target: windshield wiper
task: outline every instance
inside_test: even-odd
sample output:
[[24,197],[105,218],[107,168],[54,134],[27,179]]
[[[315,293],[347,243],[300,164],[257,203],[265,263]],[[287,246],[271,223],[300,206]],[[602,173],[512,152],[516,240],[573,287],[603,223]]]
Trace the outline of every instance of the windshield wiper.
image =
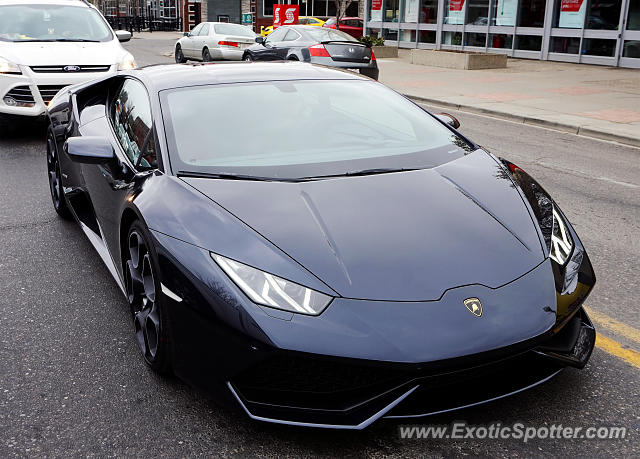
[[372,169],[368,169],[353,171],[337,174],[316,176],[310,177],[305,177],[300,180],[318,180],[330,178],[341,177],[345,177],[362,176],[392,173],[420,170],[424,168],[374,168]]
[[230,173],[207,173],[201,172],[179,171],[177,174],[178,177],[205,178],[232,180],[268,181],[291,182],[297,182],[302,180],[289,178],[268,177]]

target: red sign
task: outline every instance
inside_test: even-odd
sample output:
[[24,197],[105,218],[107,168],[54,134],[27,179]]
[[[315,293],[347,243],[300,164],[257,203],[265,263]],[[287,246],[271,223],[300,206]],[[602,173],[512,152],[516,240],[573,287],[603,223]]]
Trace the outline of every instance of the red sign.
[[371,9],[375,11],[378,11],[382,9],[382,0],[372,0],[372,7]]
[[280,26],[287,25],[298,24],[299,12],[299,5],[275,4],[273,7],[273,28],[275,29]]
[[462,9],[464,5],[465,0],[450,0],[449,12],[450,11],[462,11]]
[[583,0],[562,0],[561,5],[561,11],[564,12],[578,12],[582,6]]

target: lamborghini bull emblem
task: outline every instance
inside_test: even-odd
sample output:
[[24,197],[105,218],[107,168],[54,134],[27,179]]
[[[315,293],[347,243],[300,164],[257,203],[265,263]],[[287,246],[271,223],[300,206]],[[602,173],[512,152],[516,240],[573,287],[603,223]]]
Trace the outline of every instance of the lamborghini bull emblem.
[[478,317],[482,317],[482,304],[478,298],[469,298],[463,301],[466,308],[473,314]]

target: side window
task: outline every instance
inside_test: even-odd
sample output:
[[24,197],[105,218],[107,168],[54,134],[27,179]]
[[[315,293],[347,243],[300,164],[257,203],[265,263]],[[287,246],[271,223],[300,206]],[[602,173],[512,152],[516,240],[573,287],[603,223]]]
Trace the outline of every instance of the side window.
[[209,34],[209,30],[210,26],[208,23],[204,23],[198,34],[200,36],[208,36]]
[[267,36],[267,42],[270,43],[283,41],[288,29],[283,29],[285,28],[280,27]]
[[149,98],[145,87],[138,80],[126,79],[112,104],[111,114],[114,130],[123,150],[132,163],[138,168],[146,169],[157,167],[156,153],[151,112]]
[[190,31],[191,36],[197,36],[202,28],[204,24],[202,23],[200,24],[199,24],[194,28]]
[[295,31],[291,29],[287,32],[287,33],[283,41],[294,41],[298,39],[300,37],[298,33]]

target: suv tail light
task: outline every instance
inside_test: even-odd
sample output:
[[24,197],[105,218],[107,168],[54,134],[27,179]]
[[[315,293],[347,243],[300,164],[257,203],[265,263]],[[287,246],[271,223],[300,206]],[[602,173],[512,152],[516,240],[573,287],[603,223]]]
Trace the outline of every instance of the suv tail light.
[[226,41],[219,41],[218,44],[223,46],[238,47],[240,47],[239,46],[238,42]]
[[317,45],[313,45],[308,48],[311,56],[322,57],[330,57],[330,55],[323,44],[318,44]]

